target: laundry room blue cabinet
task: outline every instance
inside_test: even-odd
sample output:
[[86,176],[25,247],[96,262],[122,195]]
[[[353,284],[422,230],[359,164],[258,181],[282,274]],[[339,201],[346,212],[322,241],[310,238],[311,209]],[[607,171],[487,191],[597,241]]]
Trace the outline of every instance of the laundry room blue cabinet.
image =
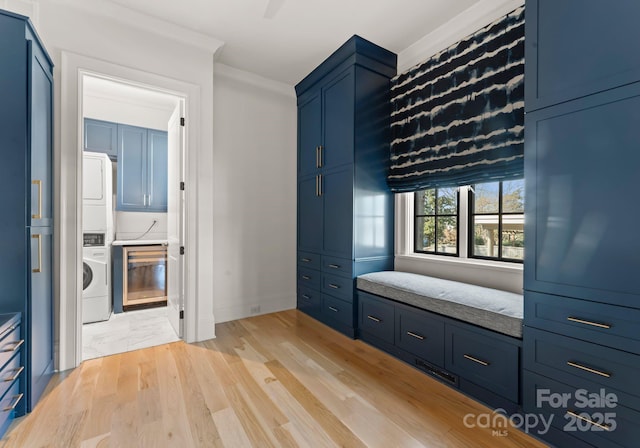
[[83,149],[86,151],[104,153],[108,155],[111,159],[116,159],[118,154],[117,142],[118,140],[118,127],[117,123],[100,120],[84,118],[84,134]]
[[298,105],[298,309],[349,336],[354,338],[357,319],[354,278],[362,273],[393,268],[393,197],[386,184],[390,140],[389,109],[390,78],[396,74],[396,55],[355,35],[330,56],[296,86]]
[[22,313],[21,337],[24,341],[22,353],[25,368],[19,388],[24,397],[15,406],[15,416],[32,410],[40,398],[53,372],[53,232],[52,133],[53,65],[28,18],[0,10],[0,90],[3,94],[0,110],[0,148],[2,152],[2,163],[0,167],[0,190],[7,192],[0,200],[3,215],[0,219],[0,245],[4,253],[0,260],[0,313]]
[[[637,447],[640,422],[640,384],[635,380],[640,367],[640,351],[637,346],[640,323],[640,284],[634,276],[640,269],[636,240],[640,212],[635,191],[640,155],[638,151],[640,111],[640,61],[630,56],[640,53],[640,31],[634,19],[640,15],[640,5],[635,2],[600,2],[593,0],[526,0],[525,47],[526,100],[525,139],[526,222],[525,227],[523,369],[522,394],[524,412],[551,418],[551,429],[539,436],[557,446],[586,447]],[[616,397],[615,407],[596,401],[585,407],[581,397],[601,395],[603,391]],[[568,397],[562,404],[539,400],[552,394]]]
[[167,183],[168,145],[166,132],[133,126],[118,124],[118,130],[117,199],[116,210],[123,211],[167,212]]

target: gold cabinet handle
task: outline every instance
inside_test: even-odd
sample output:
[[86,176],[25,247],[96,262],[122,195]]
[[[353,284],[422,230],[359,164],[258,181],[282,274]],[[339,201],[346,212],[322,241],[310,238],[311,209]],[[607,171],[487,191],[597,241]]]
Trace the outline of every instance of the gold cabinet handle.
[[367,318],[377,323],[380,323],[381,321],[381,319],[375,317],[370,315],[368,315]]
[[604,329],[610,329],[612,326],[609,324],[600,323],[581,319],[574,317],[570,316],[566,318],[569,321],[582,324],[596,327]]
[[32,270],[33,273],[41,273],[42,271],[42,235],[40,234],[34,234],[36,235],[32,235],[32,239],[37,239],[38,241],[38,267]]
[[408,335],[415,338],[420,340],[424,340],[425,338],[425,337],[416,333],[409,331],[407,331],[407,335]]
[[318,174],[319,183],[318,181],[319,187],[319,196],[321,196],[323,195],[323,191],[322,178],[323,177],[321,173],[319,176]]
[[328,267],[334,269],[339,269],[340,267],[340,265],[333,264],[329,264]]
[[303,274],[302,279],[306,280],[310,280],[312,278],[306,275],[304,275]]
[[21,400],[23,398],[23,394],[21,392],[20,394],[13,397],[13,403],[3,409],[3,412],[9,412],[15,409],[15,408]]
[[21,339],[23,340],[9,342],[8,344],[15,344],[10,348],[6,348],[1,350],[0,352],[4,353],[9,352],[14,352],[24,344],[24,339]]
[[609,431],[611,430],[611,425],[599,423],[587,418],[582,416],[575,412],[571,410],[568,410],[565,414],[569,415],[598,427],[604,430]]
[[307,258],[302,258],[301,261],[306,263],[311,262],[311,260]]
[[320,168],[321,167],[320,156],[320,146],[316,146],[316,168]]
[[42,219],[42,181],[40,180],[32,180],[32,185],[37,185],[38,189],[38,210],[37,214],[32,214],[32,218],[35,219]]
[[302,298],[307,300],[311,299],[311,297],[305,294],[302,294]]
[[315,177],[315,183],[316,181],[315,188],[316,188],[315,192],[317,197],[320,196],[319,191],[319,178],[317,174]]
[[334,312],[338,312],[339,310],[337,308],[330,306],[329,305],[328,309]]
[[318,168],[321,168],[323,165],[323,146],[321,145],[317,148],[319,148],[319,163]]
[[329,287],[333,289],[340,289],[340,286],[330,283],[331,284],[328,284]]
[[11,382],[15,380],[20,374],[24,369],[24,366],[20,366],[19,368],[13,369],[12,369],[14,373],[13,376],[8,377],[2,380],[4,382]]
[[490,363],[479,359],[474,357],[467,354],[462,355],[467,359],[479,364],[483,366],[489,366],[490,364]]
[[607,378],[611,378],[611,374],[609,373],[594,369],[585,366],[571,361],[567,361],[567,365],[594,374]]

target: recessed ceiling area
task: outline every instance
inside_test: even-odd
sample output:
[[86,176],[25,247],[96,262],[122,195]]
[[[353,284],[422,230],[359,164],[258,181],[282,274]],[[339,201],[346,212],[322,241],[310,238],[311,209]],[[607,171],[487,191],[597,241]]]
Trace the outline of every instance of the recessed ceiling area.
[[323,60],[355,33],[396,53],[400,52],[481,0],[232,0],[108,0],[112,3],[221,40],[225,43],[217,58],[218,62],[291,85],[296,84]]

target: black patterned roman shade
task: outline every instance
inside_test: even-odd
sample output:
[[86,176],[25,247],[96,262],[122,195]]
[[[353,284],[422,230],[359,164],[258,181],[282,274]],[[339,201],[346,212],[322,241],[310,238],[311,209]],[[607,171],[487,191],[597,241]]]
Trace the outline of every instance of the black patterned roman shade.
[[427,61],[399,75],[392,80],[391,163],[388,184],[394,192],[413,191],[428,188],[453,186],[523,177],[524,137],[524,7],[521,7],[456,44],[442,51]]

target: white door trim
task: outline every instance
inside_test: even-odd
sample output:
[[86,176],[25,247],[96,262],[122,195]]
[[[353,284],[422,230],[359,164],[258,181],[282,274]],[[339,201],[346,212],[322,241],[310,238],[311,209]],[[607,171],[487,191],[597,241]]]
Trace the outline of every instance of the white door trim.
[[[197,318],[198,238],[197,232],[198,210],[197,204],[198,190],[198,159],[201,101],[200,86],[69,52],[62,51],[61,66],[60,112],[56,118],[55,129],[60,129],[60,146],[55,149],[55,217],[56,233],[55,248],[56,271],[54,289],[56,293],[58,324],[56,332],[59,337],[56,349],[56,370],[64,370],[78,366],[82,360],[81,353],[81,324],[82,277],[81,266],[82,252],[81,193],[82,177],[82,75],[88,74],[168,93],[184,99],[186,115],[185,138],[186,192],[185,223],[186,271],[185,324],[185,341],[192,342],[211,332],[213,338],[213,315],[208,319]],[[197,327],[203,325],[210,326],[211,330]]]

